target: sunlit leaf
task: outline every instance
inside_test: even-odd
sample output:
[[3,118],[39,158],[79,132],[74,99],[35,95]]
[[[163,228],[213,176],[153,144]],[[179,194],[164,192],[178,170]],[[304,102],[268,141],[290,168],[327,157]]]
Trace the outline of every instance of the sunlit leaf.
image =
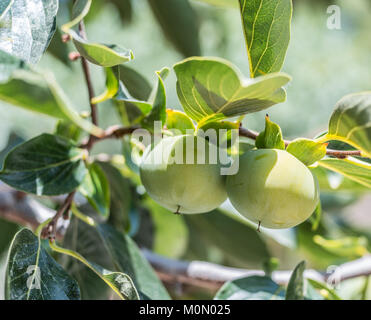
[[347,157],[349,158],[343,159],[327,158],[319,161],[318,164],[319,166],[336,172],[343,175],[347,178],[351,180],[355,181],[366,187],[371,188],[371,164],[367,162],[362,161],[352,157]]
[[289,143],[286,150],[293,155],[298,159],[308,166],[325,157],[326,153],[326,144],[316,142],[312,140],[303,138],[298,138]]
[[328,134],[324,137],[320,138],[320,140],[339,140],[345,142],[362,151],[365,156],[371,159],[371,92],[365,92],[361,93],[353,94],[344,97],[337,103],[334,111],[330,119]]
[[166,112],[166,128],[170,130],[175,129],[175,130],[179,130],[182,134],[186,134],[188,129],[189,130],[195,130],[195,128],[191,118],[190,118],[184,113],[183,112],[171,109],[167,109]]
[[268,0],[239,0],[243,26],[250,65],[250,74],[252,78],[261,75],[265,75],[273,72],[277,72],[281,70],[285,57],[290,38],[290,27],[292,15],[292,0],[278,0],[274,1]]
[[286,97],[285,89],[281,88],[291,80],[289,76],[283,73],[272,74],[254,79],[247,79],[242,76],[235,66],[224,60],[217,58],[209,58],[193,57],[173,65],[177,76],[177,89],[178,97],[186,113],[193,119],[197,121],[220,120],[224,118],[237,116],[260,111],[278,103],[285,101]]
[[272,149],[279,149],[284,150],[285,148],[285,142],[284,142],[281,129],[278,124],[275,123],[270,120],[268,116],[266,116],[265,119],[265,130],[260,133],[256,140],[255,144],[257,148]]

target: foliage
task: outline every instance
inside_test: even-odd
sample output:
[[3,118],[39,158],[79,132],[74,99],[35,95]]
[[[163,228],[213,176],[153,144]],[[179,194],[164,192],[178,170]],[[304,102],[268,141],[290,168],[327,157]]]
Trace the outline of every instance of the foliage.
[[[133,51],[120,44],[108,44],[94,39],[95,34],[86,34],[84,22],[99,17],[100,8],[108,6],[116,9],[124,24],[133,23],[134,1],[79,0],[75,1],[35,0],[24,11],[25,0],[4,0],[0,5],[0,100],[11,106],[22,108],[58,121],[53,133],[44,133],[22,142],[12,137],[1,155],[2,165],[0,180],[24,196],[37,196],[37,201],[50,204],[57,209],[56,218],[42,222],[35,232],[12,224],[0,220],[0,254],[8,250],[5,293],[7,299],[21,300],[108,298],[112,293],[119,299],[170,299],[169,293],[141,251],[142,247],[173,258],[201,259],[232,266],[265,268],[264,276],[250,276],[226,282],[215,295],[215,299],[261,299],[266,300],[341,299],[338,293],[324,284],[305,276],[305,262],[299,263],[293,271],[286,287],[275,282],[273,247],[296,249],[319,266],[343,262],[369,254],[369,235],[358,233],[339,218],[331,216],[331,203],[325,195],[332,192],[339,196],[345,191],[353,199],[371,190],[371,91],[346,95],[336,104],[325,132],[311,139],[300,137],[288,142],[281,128],[266,115],[264,129],[259,133],[239,129],[244,117],[280,104],[287,99],[286,86],[293,78],[282,71],[291,35],[292,0],[253,0],[249,1],[201,0],[197,1],[239,10],[248,56],[249,78],[235,65],[223,58],[201,56],[203,45],[200,41],[201,27],[197,6],[189,0],[148,0],[148,7],[166,38],[185,59],[153,73],[156,81],[154,86],[132,66]],[[217,150],[226,144],[230,163],[234,163],[234,157],[254,149],[284,149],[310,168],[309,175],[317,178],[322,194],[315,212],[308,221],[290,230],[269,230],[263,227],[259,235],[254,224],[235,212],[228,204],[202,215],[175,215],[149,198],[138,174],[140,164],[134,160],[146,157],[156,142],[146,149],[146,145],[132,133],[137,129],[147,129],[152,137],[160,125],[160,136],[172,136],[182,134],[201,135],[209,129],[216,129],[217,138],[207,137]],[[74,55],[81,61],[89,95],[90,112],[81,112],[63,83],[58,84],[52,70],[45,70],[38,63],[46,50],[64,63],[64,68],[72,73],[74,62],[68,59],[68,52],[75,49]],[[117,137],[122,148],[122,153],[96,155],[93,145]],[[165,80],[170,73],[167,83],[176,84],[176,92],[183,111],[170,108]],[[56,238],[56,219],[71,218],[62,246]],[[119,123],[103,124],[99,116],[116,113]],[[210,196],[210,190],[200,190],[196,195],[204,203]],[[239,151],[235,154],[233,134],[240,132]],[[94,95],[93,87],[105,83],[100,95]],[[100,80],[90,73],[91,63],[100,73]],[[184,176],[180,172],[177,177],[184,186],[186,179],[199,178]],[[202,6],[205,12],[212,7]],[[281,179],[287,178],[283,171]],[[150,167],[149,174],[156,170]]]

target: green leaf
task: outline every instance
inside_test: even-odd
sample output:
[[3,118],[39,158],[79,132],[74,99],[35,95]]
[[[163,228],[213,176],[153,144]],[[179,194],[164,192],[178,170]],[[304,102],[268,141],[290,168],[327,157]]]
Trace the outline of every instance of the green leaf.
[[338,294],[332,289],[328,288],[328,286],[322,283],[312,279],[307,279],[307,280],[309,283],[311,285],[316,289],[320,290],[321,295],[328,300],[342,300]]
[[[232,265],[249,266],[253,263],[258,266],[264,261],[269,259],[270,255],[265,243],[256,230],[230,217],[220,210],[214,210],[214,211],[200,215],[184,215],[185,220],[208,244],[220,248]],[[194,235],[190,234],[190,238]]]
[[75,0],[72,10],[72,20],[61,27],[62,31],[69,34],[69,30],[80,22],[89,12],[92,2],[92,0],[77,0],[76,2]]
[[371,188],[371,164],[367,162],[362,161],[352,157],[347,157],[349,158],[343,159],[328,158],[318,161],[319,166],[333,171],[343,175],[347,178],[356,182],[366,187]]
[[53,37],[47,50],[47,53],[51,54],[54,57],[63,63],[67,66],[71,67],[71,61],[69,58],[69,48],[67,44],[62,41],[62,34],[59,29],[60,28],[57,28],[54,36]]
[[133,197],[131,187],[131,180],[123,176],[122,172],[115,166],[108,162],[99,162],[100,167],[102,168],[107,178],[109,183],[110,195],[110,210],[109,223],[119,230],[128,232],[131,228],[130,213],[131,206],[135,199]]
[[81,255],[73,250],[62,248],[58,246],[54,243],[50,243],[50,247],[55,251],[72,257],[76,259],[85,265],[103,280],[121,299],[126,300],[139,300],[139,296],[137,291],[131,279],[127,274],[120,272],[114,272],[107,270],[96,264],[87,260]]
[[201,52],[199,40],[199,31],[197,17],[188,0],[179,0],[175,1],[171,0],[149,0],[150,6],[164,34],[177,50],[186,57],[193,56],[200,56]]
[[119,68],[120,79],[131,96],[136,99],[143,101],[147,101],[149,99],[152,89],[151,85],[146,78],[145,78],[139,73],[133,69],[124,65],[120,65]]
[[107,219],[110,213],[110,194],[109,183],[106,177],[104,172],[97,163],[93,163],[88,166],[88,172],[83,182],[79,187],[79,192],[86,197],[94,209],[106,219]]
[[108,68],[105,68],[106,80],[106,89],[103,93],[98,96],[93,98],[90,103],[97,104],[113,98],[114,97],[115,97],[118,92],[120,86],[119,79],[119,71],[118,67],[112,67]]
[[281,128],[275,123],[271,121],[267,115],[265,118],[265,130],[260,133],[257,138],[255,144],[257,148],[270,149],[279,149],[284,150],[285,148],[285,143],[283,139]]
[[21,229],[15,236],[11,245],[8,259],[6,275],[6,298],[12,300],[80,300],[80,293],[78,285],[48,253],[41,245],[40,239],[27,229]]
[[268,0],[239,0],[242,20],[246,43],[250,66],[250,74],[252,78],[258,76],[280,71],[283,65],[290,38],[290,33],[292,14],[292,0],[278,0],[274,1]]
[[80,37],[75,31],[71,30],[70,29],[69,33],[73,39],[76,48],[81,55],[86,59],[92,63],[104,67],[112,67],[134,59],[133,51],[123,48],[117,45],[112,45],[89,42]]
[[1,43],[0,48],[6,52],[23,60],[34,64],[38,62],[45,50],[46,50],[55,31],[56,25],[56,17],[58,9],[58,0],[34,0],[27,6],[25,0],[14,0],[13,4],[9,7],[7,11],[3,16],[1,21],[0,34]]
[[286,91],[281,87],[288,83],[291,79],[288,75],[281,73],[272,74],[254,79],[248,79],[244,78],[237,68],[227,61],[217,58],[206,58],[194,57],[185,60],[174,65],[174,69],[177,77],[177,89],[178,97],[186,113],[193,119],[197,121],[220,120],[224,118],[237,116],[260,111],[280,102],[284,102],[286,98]]
[[173,215],[174,213],[162,207],[152,200],[148,199],[145,204],[150,211],[153,220],[155,231],[154,242],[152,250],[158,254],[173,258],[180,258],[184,253],[187,247],[188,241],[188,230],[185,222],[182,216]]
[[10,8],[11,6],[14,2],[14,0],[3,0],[1,4],[0,2],[0,21],[3,18]]
[[285,296],[284,288],[280,286],[274,282],[268,277],[255,276],[251,276],[231,281],[225,283],[216,294],[214,298],[216,300],[283,300]]
[[82,129],[71,122],[66,120],[58,120],[55,130],[55,134],[63,137],[67,139],[72,140],[77,143],[82,133]]
[[305,270],[305,261],[302,261],[296,266],[291,275],[287,288],[285,298],[287,300],[304,300],[304,279],[303,274]]
[[188,129],[189,130],[195,130],[195,127],[191,118],[190,118],[184,113],[183,112],[171,109],[167,109],[166,112],[166,128],[170,130],[174,129],[179,130],[183,133],[181,134],[186,134]]
[[40,113],[59,119],[71,121],[84,130],[98,137],[104,134],[103,130],[91,124],[91,122],[81,118],[71,105],[69,99],[56,82],[51,74],[43,75],[36,73],[23,70],[17,70],[13,72],[12,77],[7,83],[0,84],[0,100],[13,105],[32,111]]
[[116,107],[121,118],[122,123],[125,125],[131,125],[140,123],[152,110],[152,105],[148,102],[137,100],[129,95],[129,94],[124,92],[122,85],[120,91],[119,89],[119,94],[115,97],[115,101]]
[[320,188],[321,192],[327,192],[336,193],[340,192],[355,193],[363,193],[369,191],[369,187],[368,187],[346,177],[339,173],[332,171],[320,166],[310,167],[310,169],[316,176],[319,183]]
[[169,69],[165,67],[160,71],[156,72],[158,79],[158,83],[157,88],[153,96],[154,96],[152,104],[152,108],[150,113],[141,121],[142,126],[151,131],[155,130],[154,129],[154,121],[161,121],[161,128],[165,124],[166,118],[166,93],[163,80],[164,81],[169,73]]
[[139,249],[133,241],[126,235],[120,233],[110,226],[105,224],[98,226],[98,230],[112,257],[114,263],[120,271],[128,274],[133,281],[140,295],[141,299],[169,299],[169,295],[164,287],[149,264],[142,255]]
[[325,157],[326,153],[326,148],[327,144],[316,142],[312,140],[303,138],[298,138],[289,143],[286,150],[293,155],[307,166],[311,165],[321,159]]
[[[238,136],[239,122],[221,121],[210,121],[202,125],[197,128],[197,134],[207,139],[212,143],[220,147],[228,149],[232,147],[232,143],[234,143],[237,136]],[[237,133],[236,136],[232,137],[232,130],[236,130]]]
[[83,160],[86,156],[85,150],[77,148],[72,142],[61,137],[48,134],[43,134],[19,145],[10,152],[5,159],[2,171],[0,173],[0,179],[4,182],[18,190],[39,195],[57,195],[71,192],[80,185],[86,174],[86,169]]
[[349,144],[362,152],[366,157],[371,158],[371,92],[364,92],[362,93],[352,94],[344,97],[336,104],[335,109],[330,119],[328,133],[323,137],[319,139],[320,141],[339,140]]
[[370,253],[367,248],[369,244],[365,237],[346,237],[338,239],[326,239],[320,235],[316,235],[312,238],[315,243],[331,253],[342,257],[346,257],[348,259],[356,259]]
[[0,219],[0,256],[4,256],[3,255],[4,252],[8,251],[10,243],[14,237],[15,233],[19,230],[19,226],[14,223],[9,222],[5,220]]

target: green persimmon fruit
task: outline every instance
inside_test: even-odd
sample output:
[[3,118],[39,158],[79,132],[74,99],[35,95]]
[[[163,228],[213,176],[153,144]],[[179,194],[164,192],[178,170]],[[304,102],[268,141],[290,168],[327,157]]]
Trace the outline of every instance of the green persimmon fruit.
[[317,180],[306,166],[291,154],[283,150],[269,149],[260,149],[246,152],[240,159],[239,164],[239,170],[237,174],[228,176],[226,183],[227,193],[232,204],[238,212],[250,220],[268,228],[289,228],[297,225],[305,221],[314,211],[319,200],[319,189]]
[[215,159],[210,161],[209,155],[219,155],[219,149],[214,145],[210,143],[203,138],[192,135],[178,135],[180,136],[170,137],[163,139],[151,150],[146,150],[140,168],[140,175],[142,183],[148,193],[153,199],[164,207],[176,213],[201,213],[208,212],[216,208],[227,199],[227,195],[225,187],[225,177],[221,176],[219,156]]

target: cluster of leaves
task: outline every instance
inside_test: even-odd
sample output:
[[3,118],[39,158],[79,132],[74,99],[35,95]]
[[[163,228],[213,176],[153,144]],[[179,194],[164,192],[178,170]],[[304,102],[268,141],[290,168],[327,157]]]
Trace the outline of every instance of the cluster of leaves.
[[[222,253],[224,263],[245,266],[246,262],[260,264],[270,258],[264,239],[267,235],[282,244],[295,247],[298,243],[314,243],[303,238],[312,236],[306,225],[300,229],[301,241],[292,229],[281,232],[263,230],[263,237],[256,233],[248,222],[239,218],[230,210],[221,209],[201,216],[175,217],[139,192],[138,168],[130,156],[137,146],[127,139],[123,139],[123,156],[117,155],[105,163],[90,156],[81,140],[89,135],[99,140],[106,132],[78,113],[51,73],[38,70],[35,66],[50,43],[60,36],[60,31],[69,35],[82,58],[105,69],[106,91],[91,100],[94,105],[107,100],[111,100],[124,126],[138,126],[151,130],[155,121],[159,121],[168,129],[236,129],[240,123],[227,120],[263,110],[286,100],[285,86],[292,78],[281,71],[289,41],[292,10],[291,0],[267,1],[239,1],[239,5],[250,65],[250,78],[243,76],[238,69],[229,62],[218,58],[192,57],[175,64],[173,68],[177,78],[177,93],[184,112],[166,109],[166,95],[164,81],[170,70],[166,67],[156,73],[157,82],[154,88],[138,73],[124,64],[134,59],[133,52],[120,46],[86,40],[78,26],[83,19],[88,19],[95,6],[102,5],[101,1],[75,0],[69,19],[55,32],[59,1],[33,0],[38,4],[27,10],[22,10],[24,0],[12,0],[0,5],[0,38],[12,40],[0,45],[0,101],[59,119],[54,134],[46,133],[15,146],[6,155],[0,175],[1,180],[16,189],[37,196],[55,196],[78,191],[87,201],[81,205],[72,204],[73,217],[62,248],[55,244],[42,241],[40,235],[43,223],[35,234],[24,228],[15,235],[9,252],[6,285],[6,297],[12,299],[80,299],[80,290],[83,297],[95,298],[105,296],[106,290],[95,290],[104,283],[122,299],[168,299],[169,295],[140,251],[137,244],[148,247],[159,253],[174,257],[208,258],[207,245]],[[371,91],[348,96],[339,101],[330,120],[328,132],[313,140],[301,138],[288,143],[283,140],[281,129],[267,117],[265,129],[256,139],[255,147],[285,149],[311,168],[319,179],[322,188],[336,190],[349,188],[364,191],[371,187],[371,165],[362,158],[349,157],[345,159],[326,157],[326,142],[341,141],[339,149],[351,146],[361,151],[364,157],[371,158]],[[312,295],[303,289],[303,263],[295,269],[286,292],[268,277],[240,279],[227,284],[217,293],[216,299],[235,298],[286,298],[291,299],[316,298],[314,291],[322,285],[311,281]],[[201,54],[195,29],[182,27],[194,25],[194,13],[188,1],[181,1],[182,11],[173,1],[148,1],[166,35],[185,56]],[[323,238],[317,238],[315,245],[338,258],[343,243],[338,244],[338,252]],[[131,2],[110,0],[119,8],[123,19],[131,19],[127,14]],[[37,23],[25,23],[21,33],[15,22],[29,20],[40,15],[46,16]],[[343,175],[342,181],[335,186],[330,181],[331,172]],[[318,208],[313,225],[320,226],[320,208]],[[170,21],[176,21],[181,27],[168,28]],[[360,243],[353,239],[351,254]],[[229,1],[211,1],[225,4]],[[255,297],[256,287],[260,293]],[[52,256],[57,257],[63,267]],[[329,293],[332,298],[337,293]]]

